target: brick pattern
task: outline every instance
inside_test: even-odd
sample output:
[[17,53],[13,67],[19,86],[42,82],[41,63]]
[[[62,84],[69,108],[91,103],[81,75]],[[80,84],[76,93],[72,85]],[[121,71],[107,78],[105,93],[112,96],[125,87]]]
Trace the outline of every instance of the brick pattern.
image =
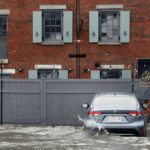
[[[0,9],[10,9],[9,21],[8,50],[9,63],[4,68],[17,68],[21,66],[25,67],[25,71],[21,74],[17,72],[14,77],[19,78],[27,78],[28,69],[33,69],[35,64],[61,64],[64,69],[73,68],[73,72],[69,74],[70,78],[76,78],[76,62],[75,58],[69,58],[68,55],[76,52],[76,4],[75,0],[58,0],[60,1],[52,0],[0,0]],[[124,64],[128,65],[129,61],[135,61],[139,58],[150,58],[150,49],[149,51],[150,43],[150,1],[144,0],[137,1],[125,0],[94,0],[90,1],[84,0],[80,0],[81,6],[80,4],[81,9],[80,13],[83,24],[83,29],[81,35],[81,42],[80,49],[81,53],[86,53],[87,57],[80,60],[81,74],[81,78],[89,78],[91,73],[84,73],[83,69],[87,68],[94,69],[94,64],[96,60],[104,64]],[[89,44],[89,30],[88,26],[89,22],[88,17],[89,11],[95,9],[97,4],[123,4],[125,10],[131,10],[131,42],[128,44],[124,44],[116,46],[102,46],[95,44]],[[47,4],[66,4],[68,10],[72,10],[74,14],[73,43],[71,44],[66,44],[62,46],[45,46],[38,44],[32,44],[32,12],[39,9],[39,5],[45,5]],[[110,55],[105,55],[107,51]]]
[[150,100],[146,102],[149,104],[149,107],[145,110],[147,111],[145,111],[147,115],[149,120],[150,120],[150,104]]

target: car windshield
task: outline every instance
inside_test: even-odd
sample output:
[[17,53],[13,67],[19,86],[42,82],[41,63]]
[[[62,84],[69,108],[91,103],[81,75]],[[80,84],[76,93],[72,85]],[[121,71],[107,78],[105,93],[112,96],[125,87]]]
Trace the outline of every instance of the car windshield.
[[132,107],[139,106],[139,104],[136,98],[129,96],[97,96],[93,99],[95,100],[93,101],[91,106],[96,107]]

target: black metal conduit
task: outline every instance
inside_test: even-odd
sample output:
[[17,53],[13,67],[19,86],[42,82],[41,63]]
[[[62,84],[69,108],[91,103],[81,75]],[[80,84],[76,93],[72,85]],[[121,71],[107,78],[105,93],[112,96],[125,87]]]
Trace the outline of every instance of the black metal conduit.
[[[80,55],[80,0],[76,0],[76,55]],[[80,57],[76,57],[76,78],[80,78]]]
[[0,99],[0,106],[1,104],[0,111],[1,111],[0,114],[1,112],[0,117],[0,123],[1,125],[3,121],[2,120],[3,115],[2,117],[3,113],[3,107],[2,109],[3,105],[3,82],[2,73],[3,75],[2,70],[2,66],[3,64],[1,59],[0,66],[1,71],[0,78],[1,87],[0,90],[0,96],[1,94]]
[[132,83],[132,87],[131,90],[133,94],[134,92],[134,68],[135,70],[134,66],[134,62],[132,62],[132,66],[131,75],[132,82],[131,85]]

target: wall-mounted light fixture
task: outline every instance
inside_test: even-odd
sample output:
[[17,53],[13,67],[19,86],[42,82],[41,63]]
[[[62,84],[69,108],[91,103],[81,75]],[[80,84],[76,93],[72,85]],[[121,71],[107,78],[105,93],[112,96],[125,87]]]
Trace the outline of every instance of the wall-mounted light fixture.
[[68,69],[69,74],[70,73],[74,70],[70,67],[69,69]]
[[89,73],[91,70],[88,68],[84,69],[83,70],[84,73]]
[[129,69],[133,66],[129,63],[127,67]]
[[23,73],[25,69],[25,68],[21,66],[18,68],[17,69],[19,73]]
[[94,65],[97,69],[101,67],[101,63],[97,61],[96,61]]
[[109,69],[112,70],[112,66],[110,64]]
[[105,56],[109,56],[110,54],[107,50],[105,53]]

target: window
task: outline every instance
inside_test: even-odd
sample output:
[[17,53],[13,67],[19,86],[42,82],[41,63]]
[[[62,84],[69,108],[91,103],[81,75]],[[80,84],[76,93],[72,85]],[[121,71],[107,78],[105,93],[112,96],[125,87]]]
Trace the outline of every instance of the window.
[[63,37],[62,32],[63,34],[62,29],[63,31],[62,26],[62,11],[43,11],[43,41],[49,43],[57,44],[58,43],[62,43]]
[[91,79],[131,79],[131,74],[132,74],[131,70],[127,70],[122,68],[122,69],[120,68],[116,69],[110,68],[112,69],[105,69],[95,70],[91,70]]
[[31,79],[68,79],[68,70],[54,69],[38,69],[34,70],[29,70],[28,73],[28,78]]
[[127,107],[131,107],[135,106],[133,107],[139,106],[139,104],[136,98],[132,96],[128,95],[114,95],[116,96],[112,95],[99,95],[101,96],[97,96],[95,97],[93,103],[92,101],[92,106],[108,107],[125,107],[129,108]]
[[120,34],[120,27],[119,23],[120,19],[119,18],[120,14],[119,11],[100,11],[99,14],[99,41],[102,42],[107,42],[111,43],[109,42],[117,43],[119,42]]
[[[40,43],[46,45],[58,45],[66,43],[72,43],[72,15],[73,17],[72,11],[65,11],[62,6],[60,6],[54,5],[56,6],[51,5],[49,6],[40,7],[42,8],[42,10],[33,12],[33,43]],[[57,8],[61,7],[60,8],[60,9]]]
[[102,69],[100,72],[100,78],[103,79],[110,79],[108,78],[115,79],[123,77],[122,76],[122,70],[118,69]]
[[8,17],[6,16],[0,15],[0,59],[7,59],[8,55],[7,57],[7,29],[8,31],[7,27]]
[[[10,74],[2,74],[2,78],[5,79],[11,79],[12,77],[12,75]],[[1,79],[1,74],[0,77]]]
[[41,79],[58,79],[59,77],[59,70],[57,69],[42,69],[38,70],[38,78]]
[[8,79],[12,78],[15,73],[16,73],[15,69],[2,69],[2,74],[0,72],[0,76],[1,78],[1,74],[3,79]]
[[90,43],[105,44],[116,44],[129,43],[130,41],[130,12],[128,11],[122,11],[122,5],[120,8],[120,5],[100,5],[100,7],[97,7],[97,10],[89,12],[89,41]]

